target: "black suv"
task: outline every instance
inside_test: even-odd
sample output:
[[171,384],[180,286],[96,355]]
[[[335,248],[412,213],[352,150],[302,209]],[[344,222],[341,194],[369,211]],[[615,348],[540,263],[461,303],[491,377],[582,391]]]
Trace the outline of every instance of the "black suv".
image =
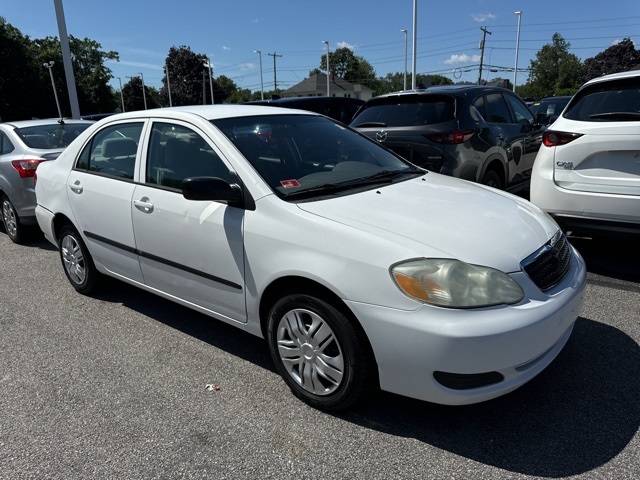
[[367,101],[356,114],[350,126],[387,147],[417,166],[433,171],[512,191],[528,188],[533,163],[541,143],[543,127],[534,121],[534,116],[521,98],[505,88],[469,85],[437,86],[422,90],[386,94]]
[[289,108],[306,110],[322,114],[346,124],[350,122],[359,107],[363,105],[366,101],[350,97],[326,97],[301,97],[281,98],[270,100],[264,100],[249,102],[247,104],[258,105],[266,105]]

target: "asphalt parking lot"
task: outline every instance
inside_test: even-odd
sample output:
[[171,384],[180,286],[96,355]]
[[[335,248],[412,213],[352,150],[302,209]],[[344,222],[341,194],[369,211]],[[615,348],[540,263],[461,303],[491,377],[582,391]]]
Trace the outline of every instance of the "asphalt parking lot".
[[64,276],[56,250],[38,235],[25,246],[12,244],[0,229],[0,479],[149,478],[286,479],[529,479],[533,478],[640,479],[640,257],[636,242],[572,240],[588,262],[589,278],[585,305],[567,347],[547,370],[519,390],[493,401],[465,407],[445,407],[383,393],[350,412],[333,416],[311,409],[294,398],[274,370],[265,342],[197,313],[113,280],[95,297],[77,295]]

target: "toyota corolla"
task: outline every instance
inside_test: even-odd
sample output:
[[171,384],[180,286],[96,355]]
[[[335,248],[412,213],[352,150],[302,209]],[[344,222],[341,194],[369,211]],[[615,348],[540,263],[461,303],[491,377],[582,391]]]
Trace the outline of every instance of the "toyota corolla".
[[547,367],[567,343],[581,308],[586,275],[584,262],[549,216],[525,200],[492,188],[419,169],[355,131],[322,115],[272,107],[221,105],[184,107],[117,114],[91,127],[70,145],[56,161],[41,164],[37,171],[37,220],[47,239],[58,247],[64,271],[74,289],[83,294],[94,292],[105,274],[265,338],[278,371],[295,395],[314,407],[333,411],[348,408],[377,388],[422,400],[453,405],[485,401],[516,389]]

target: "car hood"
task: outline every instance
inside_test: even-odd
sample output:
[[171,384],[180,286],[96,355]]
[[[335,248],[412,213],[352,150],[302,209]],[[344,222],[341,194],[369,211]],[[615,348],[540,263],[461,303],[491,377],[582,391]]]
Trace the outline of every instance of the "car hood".
[[492,267],[507,272],[520,271],[520,262],[547,242],[558,231],[558,226],[536,206],[518,197],[477,184],[430,172],[425,176],[363,192],[320,201],[299,203],[298,207],[305,211],[351,227],[386,240],[391,243],[406,257],[455,258],[469,263]]

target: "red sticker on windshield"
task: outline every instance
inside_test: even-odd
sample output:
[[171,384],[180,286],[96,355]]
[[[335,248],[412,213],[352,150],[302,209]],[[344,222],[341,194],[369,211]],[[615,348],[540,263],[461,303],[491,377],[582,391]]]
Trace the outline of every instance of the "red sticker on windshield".
[[294,179],[290,180],[284,180],[280,182],[283,187],[286,188],[292,188],[299,187],[300,185],[298,181]]

